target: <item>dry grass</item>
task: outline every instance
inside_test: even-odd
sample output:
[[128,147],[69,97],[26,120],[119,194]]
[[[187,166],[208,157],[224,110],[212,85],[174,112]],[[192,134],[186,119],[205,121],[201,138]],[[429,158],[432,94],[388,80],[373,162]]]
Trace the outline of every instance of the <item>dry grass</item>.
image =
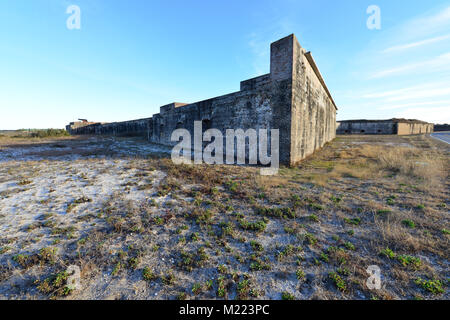
[[[176,166],[168,159],[153,155],[146,159],[128,158],[121,174],[129,177],[116,192],[95,207],[98,199],[92,198],[92,203],[78,205],[67,216],[43,215],[29,225],[27,236],[2,238],[0,260],[0,294],[9,297],[61,298],[196,299],[281,299],[282,295],[302,299],[448,299],[448,293],[430,293],[417,283],[417,278],[443,281],[445,289],[448,276],[449,187],[448,182],[449,163],[448,150],[423,137],[353,136],[340,137],[295,168],[281,168],[279,176],[260,176],[258,168],[237,166],[184,165]],[[101,159],[83,159],[83,165],[96,167],[96,175],[81,173],[79,167],[57,166],[55,161],[5,162],[0,169],[0,182],[30,180],[22,188],[36,188],[34,181],[44,174],[43,164],[54,172],[65,172],[88,187],[112,173]],[[61,274],[71,263],[80,266],[82,273],[82,290],[68,292],[45,281]],[[378,265],[382,272],[383,286],[381,290],[370,290],[366,285],[368,265]],[[35,205],[50,211],[56,199],[50,191],[47,199]],[[0,193],[0,202],[23,191],[13,187]],[[54,256],[43,255],[40,249],[49,247],[58,249]],[[126,196],[140,191],[144,196],[132,201]],[[6,223],[9,212],[3,212],[0,223]],[[110,156],[125,159],[107,148]],[[392,252],[390,257],[381,252]]]

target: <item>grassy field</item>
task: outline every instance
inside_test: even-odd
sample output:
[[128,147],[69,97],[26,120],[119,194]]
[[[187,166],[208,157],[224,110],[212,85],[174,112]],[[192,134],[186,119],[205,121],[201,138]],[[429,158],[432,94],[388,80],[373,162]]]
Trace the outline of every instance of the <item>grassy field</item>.
[[[448,299],[449,260],[449,146],[424,136],[341,136],[295,168],[281,168],[278,176],[259,176],[259,168],[242,166],[174,165],[167,157],[168,150],[140,140],[99,137],[14,139],[9,137],[0,138],[0,298],[57,299]],[[372,264],[381,269],[381,290],[370,290],[366,284],[369,274],[365,271]],[[67,285],[69,265],[79,266],[81,270],[81,289],[71,290]]]

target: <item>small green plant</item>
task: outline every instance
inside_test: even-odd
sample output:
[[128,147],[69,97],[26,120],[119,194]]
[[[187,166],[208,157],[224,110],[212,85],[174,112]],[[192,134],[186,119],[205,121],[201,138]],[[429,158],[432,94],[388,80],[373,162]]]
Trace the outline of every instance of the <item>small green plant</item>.
[[56,256],[57,252],[57,248],[56,248],[45,247],[40,249],[39,254],[40,257],[43,261],[47,261],[54,264]]
[[390,259],[394,259],[396,256],[396,255],[392,250],[387,247],[386,249],[382,249],[380,252],[381,255],[385,256]]
[[227,188],[228,186],[229,191],[233,192],[231,193],[236,193],[238,189],[238,182],[230,180],[227,182],[226,183]]
[[294,195],[292,195],[291,199],[293,203],[293,207],[295,208],[300,206],[302,203],[300,196],[296,195],[295,193]]
[[262,232],[266,229],[267,225],[265,221],[248,222],[247,220],[243,219],[241,221],[240,219],[240,224],[241,228],[245,230],[249,230],[258,232]]
[[431,293],[436,295],[439,294],[446,292],[445,291],[443,287],[443,282],[439,280],[434,279],[432,280],[426,280],[419,278],[417,278],[414,282],[425,290]]
[[224,274],[228,273],[227,272],[227,268],[223,263],[221,266],[220,264],[217,268],[219,273]]
[[386,203],[389,205],[394,205],[395,203],[394,198],[390,197],[388,199],[387,197]]
[[445,235],[449,235],[450,234],[450,230],[448,230],[444,228],[444,229],[441,230],[441,232]]
[[226,222],[221,222],[220,224],[221,230],[222,234],[221,232],[222,237],[231,236],[233,236],[234,232],[233,224],[230,222],[224,223]]
[[213,187],[210,189],[210,193],[213,194],[218,194],[219,193],[219,189],[217,187]]
[[404,225],[409,228],[413,229],[415,228],[415,224],[414,221],[413,221],[409,219],[405,219],[407,220],[403,220],[402,223]]
[[319,222],[319,218],[315,215],[313,214],[309,216],[308,219],[313,222]]
[[157,277],[149,267],[145,267],[142,272],[143,279],[146,281],[153,281],[157,279]]
[[348,218],[344,218],[344,221],[349,224],[354,225],[359,225],[361,221],[362,220],[358,217],[350,219]]
[[119,275],[119,273],[122,268],[122,264],[121,262],[117,262],[115,265],[111,274],[112,276],[116,276],[118,273]]
[[240,298],[243,298],[248,295],[248,292],[250,288],[250,283],[248,279],[244,279],[237,284],[237,288],[238,292]]
[[277,254],[277,258],[278,260],[282,260],[284,257],[292,255],[294,253],[295,249],[293,245],[289,244],[283,250]]
[[305,276],[305,272],[301,269],[299,269],[301,268],[297,269],[296,274],[297,279],[300,280],[304,280],[306,275]]
[[325,262],[329,262],[329,258],[327,254],[323,252],[320,254],[320,259]]
[[175,282],[175,277],[173,273],[168,273],[168,274],[162,277],[162,281],[164,284],[169,286],[174,284]]
[[341,267],[337,269],[337,272],[342,275],[347,276],[351,273],[350,272],[347,268],[343,267]]
[[295,297],[291,294],[288,292],[282,292],[282,300],[295,300]]
[[261,294],[257,289],[253,288],[251,288],[249,292],[250,296],[254,297],[255,298],[259,297]]
[[311,208],[315,210],[322,211],[320,210],[324,210],[324,206],[316,203],[311,203],[309,204],[310,208]]
[[195,242],[199,240],[199,233],[197,232],[195,232],[191,234],[191,241]]
[[209,258],[204,247],[199,247],[197,251],[196,262],[200,267],[203,263],[203,262],[207,261]]
[[355,250],[355,246],[350,242],[348,241],[344,243],[344,246],[349,250],[355,251],[353,250]]
[[340,197],[336,197],[332,195],[330,199],[332,199],[330,200],[337,204],[338,202],[339,204],[342,200],[342,198]]
[[279,218],[284,219],[294,219],[295,217],[295,211],[288,207],[278,208],[259,207],[255,210],[257,214],[262,215]]
[[259,252],[263,250],[263,247],[259,242],[252,240],[251,239],[250,244],[253,250]]
[[223,276],[219,276],[217,280],[218,287],[217,292],[217,296],[220,297],[225,297],[226,292],[226,288],[225,277]]
[[186,300],[187,298],[187,294],[185,292],[181,292],[177,294],[176,299],[179,300]]
[[18,254],[12,257],[13,262],[14,261],[20,265],[25,268],[27,265],[27,261],[28,263],[29,256],[22,254]]
[[128,264],[130,268],[134,270],[135,269],[136,269],[139,263],[139,257],[132,257],[128,259]]
[[318,239],[313,235],[309,233],[306,233],[305,236],[305,240],[306,240],[308,244],[313,245],[315,245],[318,241]]
[[417,269],[421,265],[421,261],[420,258],[408,255],[399,255],[398,257],[397,255],[397,260],[405,267],[410,265],[415,268]]
[[250,266],[250,270],[253,271],[269,270],[271,269],[270,265],[265,263],[258,259],[253,262],[251,262]]
[[206,290],[210,290],[213,286],[213,280],[208,280],[205,282],[205,286]]
[[69,274],[65,271],[59,273],[52,275],[48,278],[47,278],[42,281],[37,280],[34,284],[37,284],[37,288],[41,293],[46,294],[51,294],[52,297],[63,296],[67,296],[74,290],[67,286],[67,282]]
[[199,283],[195,283],[193,286],[192,291],[191,289],[192,293],[194,293],[195,295],[199,295],[197,294],[201,293],[202,289],[202,285]]
[[420,210],[424,210],[425,209],[425,205],[424,204],[420,204],[415,207]]
[[285,226],[284,229],[285,232],[289,234],[295,234],[295,232],[296,232],[294,228],[287,226]]
[[345,282],[336,272],[333,272],[329,273],[329,275],[330,278],[333,282],[337,288],[337,289],[341,291],[345,291],[347,287]]

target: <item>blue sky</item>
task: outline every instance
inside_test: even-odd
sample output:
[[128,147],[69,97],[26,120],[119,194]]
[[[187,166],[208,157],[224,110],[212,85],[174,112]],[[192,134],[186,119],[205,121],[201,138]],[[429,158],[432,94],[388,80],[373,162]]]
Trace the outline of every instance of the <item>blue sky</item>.
[[[311,51],[339,108],[338,119],[407,117],[450,124],[450,1],[388,0],[295,1],[241,0],[180,1],[108,0],[0,0],[0,129],[63,127],[67,123],[78,118],[108,122],[147,117],[159,111],[159,106],[172,102],[194,102],[239,90],[239,81],[269,72],[270,43],[294,32],[304,48]],[[66,27],[67,7],[73,4],[81,8],[81,30],[70,30]],[[368,17],[366,10],[369,5],[378,5],[381,11],[381,30],[369,30],[365,24]]]

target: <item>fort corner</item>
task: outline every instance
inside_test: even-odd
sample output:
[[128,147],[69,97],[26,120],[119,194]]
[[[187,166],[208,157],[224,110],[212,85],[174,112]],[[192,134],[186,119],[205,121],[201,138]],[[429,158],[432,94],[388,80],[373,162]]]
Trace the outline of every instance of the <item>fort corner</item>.
[[336,112],[337,108],[321,74],[311,54],[302,48],[293,33],[271,44],[270,51],[270,73],[241,82],[239,91],[207,100],[191,103],[173,103],[160,107],[160,112],[149,118],[115,123],[70,123],[66,129],[72,134],[90,134],[133,135],[146,137],[151,142],[172,146],[177,143],[170,140],[172,132],[180,127],[194,133],[194,121],[202,121],[202,127],[205,131],[210,128],[218,129],[225,134],[226,129],[268,129],[279,129],[279,157],[280,163],[293,166],[336,137]]

